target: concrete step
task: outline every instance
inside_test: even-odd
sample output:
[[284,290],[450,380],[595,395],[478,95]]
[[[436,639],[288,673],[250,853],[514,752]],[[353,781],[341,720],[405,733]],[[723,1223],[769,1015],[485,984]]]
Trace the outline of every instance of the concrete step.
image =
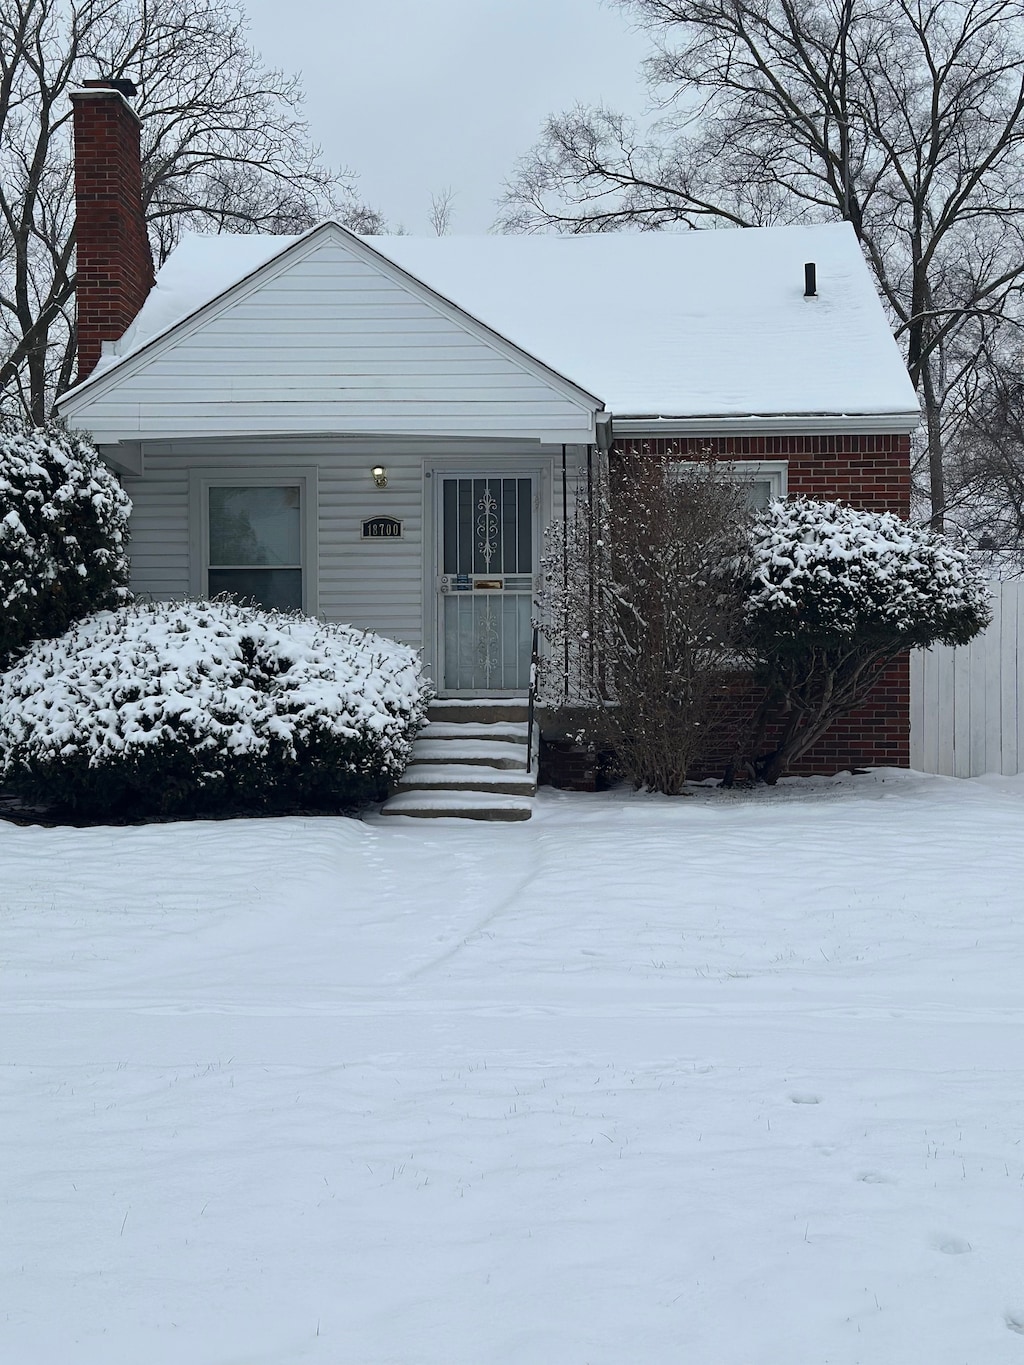
[[392,796],[383,806],[381,813],[388,816],[407,816],[417,818],[455,818],[507,822],[529,820],[532,813],[532,798],[487,792],[439,792],[405,791]]
[[516,722],[525,723],[528,715],[528,698],[437,699],[429,704],[427,721],[451,723],[468,722],[478,724],[501,722]]
[[466,739],[525,743],[527,736],[527,725],[525,721],[519,722],[493,722],[489,723],[429,721],[419,733],[418,739],[429,740]]
[[430,790],[495,792],[532,797],[536,792],[536,774],[494,767],[461,763],[432,765],[421,763],[407,769],[397,788],[398,792]]
[[490,741],[474,739],[418,739],[414,741],[408,773],[420,764],[450,764],[481,765],[499,768],[525,771],[526,763],[525,736],[523,742],[507,741]]
[[410,762],[393,795],[382,807],[382,814],[426,818],[458,818],[501,821],[529,820],[536,788],[536,757],[539,733],[535,725],[532,771],[526,769],[528,705],[526,699],[507,699],[454,699],[431,703],[427,723],[412,746]]

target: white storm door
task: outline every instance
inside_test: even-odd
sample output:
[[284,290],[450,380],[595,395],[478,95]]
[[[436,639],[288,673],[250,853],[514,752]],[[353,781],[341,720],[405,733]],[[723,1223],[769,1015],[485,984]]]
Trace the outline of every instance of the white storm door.
[[439,690],[445,694],[479,695],[526,694],[529,686],[534,581],[538,538],[538,481],[535,475],[445,475],[440,478],[439,519]]

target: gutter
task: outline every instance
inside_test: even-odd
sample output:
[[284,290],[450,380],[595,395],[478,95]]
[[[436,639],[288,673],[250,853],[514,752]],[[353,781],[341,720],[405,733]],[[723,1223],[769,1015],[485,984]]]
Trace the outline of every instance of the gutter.
[[789,415],[741,415],[733,416],[712,414],[690,417],[663,417],[655,415],[628,415],[614,418],[616,436],[644,436],[658,438],[698,435],[789,434],[886,434],[909,435],[916,431],[922,419],[919,411],[899,411],[890,413],[853,414],[800,413]]

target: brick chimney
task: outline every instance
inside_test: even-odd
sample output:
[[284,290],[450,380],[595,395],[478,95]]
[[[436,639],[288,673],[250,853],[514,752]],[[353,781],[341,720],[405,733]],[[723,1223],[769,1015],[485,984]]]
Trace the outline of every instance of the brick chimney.
[[135,91],[129,82],[93,80],[71,94],[74,116],[77,267],[77,332],[78,382],[90,375],[100,358],[102,342],[119,339],[137,315],[154,283],[154,271],[143,211],[140,136],[141,121],[124,96]]

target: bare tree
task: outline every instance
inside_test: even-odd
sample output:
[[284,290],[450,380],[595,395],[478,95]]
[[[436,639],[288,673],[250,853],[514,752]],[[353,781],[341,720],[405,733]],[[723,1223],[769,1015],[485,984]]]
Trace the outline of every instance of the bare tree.
[[972,371],[975,382],[970,409],[950,465],[948,502],[951,522],[977,550],[991,576],[1017,576],[1024,568],[1024,355],[1018,346],[997,347],[985,344]]
[[43,422],[54,398],[70,384],[74,360],[74,219],[70,89],[89,77],[130,78],[139,89],[135,107],[143,121],[144,196],[155,256],[160,264],[186,226],[216,230],[297,232],[330,212],[364,230],[382,230],[380,216],[357,202],[349,173],[335,174],[323,166],[301,115],[302,96],[297,80],[265,67],[249,46],[242,10],[218,0],[8,0],[0,9],[0,402]]
[[647,131],[608,109],[580,107],[548,120],[539,145],[520,164],[507,190],[501,225],[510,230],[607,231],[622,227],[746,226],[841,217],[850,220],[872,265],[926,417],[926,483],[934,526],[941,527],[945,507],[944,450],[964,417],[980,336],[1016,323],[1024,258],[1024,5],[1013,0],[618,0],[650,30],[656,48],[645,69],[660,103],[660,116]]
[[448,234],[451,227],[455,194],[453,187],[449,185],[444,187],[432,196],[429,220],[435,235],[443,236]]
[[724,740],[726,728],[734,719],[733,687],[740,662],[735,649],[745,600],[730,571],[743,552],[749,517],[746,489],[712,460],[669,464],[652,456],[619,456],[611,489],[601,478],[578,502],[575,520],[551,528],[542,567],[541,623],[551,649],[542,667],[542,696],[548,704],[580,707],[582,737],[614,750],[623,774],[636,786],[678,795],[695,760]]

